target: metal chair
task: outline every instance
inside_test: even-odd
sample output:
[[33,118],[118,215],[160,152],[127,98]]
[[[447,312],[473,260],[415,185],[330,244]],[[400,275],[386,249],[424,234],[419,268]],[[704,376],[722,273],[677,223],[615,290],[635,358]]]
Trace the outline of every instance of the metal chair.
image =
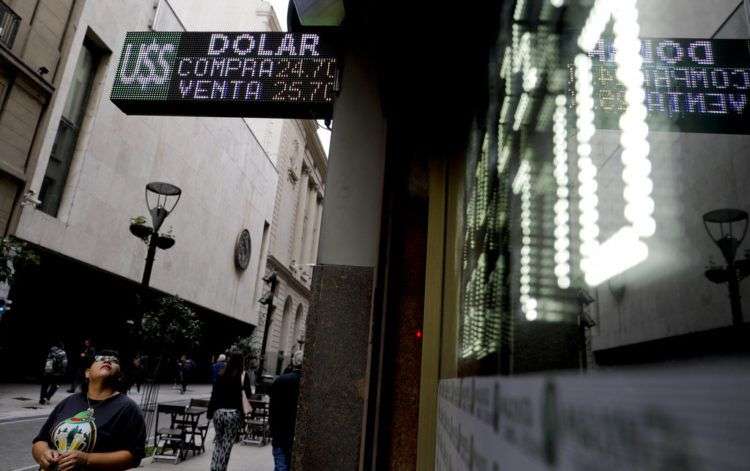
[[[185,457],[186,429],[180,426],[185,420],[185,406],[162,404],[158,404],[156,410],[156,417],[154,441],[155,449],[152,461],[161,460],[170,460],[177,464]],[[166,414],[170,416],[170,426],[165,428],[159,428],[159,414]],[[166,449],[171,450],[171,454],[166,454]]]
[[254,395],[249,401],[253,410],[245,417],[244,437],[241,443],[246,444],[264,446],[270,441],[269,404],[268,395]]
[[[201,419],[197,426],[198,436],[196,436],[200,439],[200,443],[197,444],[200,448],[201,453],[205,453],[205,446],[206,438],[210,424],[210,422],[207,417]],[[209,404],[209,399],[197,399],[191,398],[188,408],[197,407],[208,408]]]

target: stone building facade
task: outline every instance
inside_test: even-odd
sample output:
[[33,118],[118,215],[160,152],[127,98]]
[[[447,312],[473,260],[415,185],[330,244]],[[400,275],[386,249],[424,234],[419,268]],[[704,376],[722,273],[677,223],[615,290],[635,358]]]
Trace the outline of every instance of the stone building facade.
[[[149,116],[126,116],[110,102],[109,97],[126,31],[144,30],[279,29],[270,4],[227,1],[213,5],[214,16],[202,14],[206,2],[187,0],[130,0],[111,2],[76,0],[10,1],[6,3],[20,19],[13,47],[0,47],[0,219],[7,233],[29,242],[44,258],[33,279],[21,280],[10,296],[15,301],[12,313],[4,316],[0,345],[0,364],[19,348],[42,352],[49,341],[63,340],[73,350],[82,337],[110,329],[108,342],[118,342],[117,336],[138,307],[133,303],[143,271],[147,247],[128,231],[129,218],[147,214],[143,189],[149,181],[166,181],[183,189],[179,204],[165,222],[162,233],[172,228],[176,243],[170,250],[158,250],[150,283],[153,291],[180,296],[210,321],[205,334],[212,342],[196,361],[209,363],[208,353],[217,353],[240,335],[248,335],[258,326],[262,308],[259,303],[269,255],[296,269],[291,260],[313,261],[314,232],[304,232],[306,248],[288,249],[281,240],[292,246],[295,228],[319,220],[319,198],[312,195],[309,214],[296,224],[297,213],[298,190],[304,185],[321,189],[326,160],[312,123],[279,120]],[[300,303],[309,296],[309,279],[298,269],[282,287],[283,292],[296,288],[289,310],[306,314]],[[245,229],[251,234],[250,265],[243,271],[236,268],[234,260],[238,235]],[[21,342],[29,330],[44,322],[47,337]],[[29,356],[28,371],[36,371],[36,358]],[[299,184],[290,182],[292,166]],[[278,180],[286,193],[278,195]],[[50,305],[50,299],[67,300]],[[282,340],[276,327],[273,337]]]
[[[281,135],[278,165],[279,175],[267,263],[267,275],[275,271],[279,280],[275,298],[276,307],[269,330],[265,367],[268,372],[279,373],[288,362],[292,354],[304,346],[305,330],[311,294],[312,267],[316,264],[325,185],[327,158],[317,136],[314,121],[284,121],[284,130]],[[258,332],[265,328],[266,315],[260,321]]]
[[[253,131],[264,150],[276,166],[278,177],[274,199],[273,216],[267,227],[267,236],[259,246],[262,259],[266,260],[265,274],[276,272],[279,280],[274,302],[275,308],[266,342],[265,372],[279,373],[289,361],[291,354],[303,345],[311,292],[312,266],[316,263],[327,167],[327,157],[316,132],[318,127],[313,120],[247,119],[248,125]],[[188,30],[267,31],[282,31],[277,13],[268,2],[260,0],[222,0],[214,3],[202,0],[170,0],[169,3],[181,17],[193,19],[185,22]],[[256,335],[260,342],[265,328],[267,308],[260,306]],[[258,300],[268,289],[259,278],[254,301]]]
[[[21,201],[28,187],[35,167],[38,141],[36,137],[38,128],[43,127],[49,118],[48,113],[50,101],[56,89],[62,82],[61,64],[72,43],[72,36],[84,2],[73,0],[2,0],[0,4],[0,229],[4,234],[8,232],[16,203]],[[30,194],[28,200],[33,201],[34,197]]]
[[[164,181],[175,184],[184,191],[178,206],[166,221],[164,229],[173,228],[176,244],[170,251],[159,251],[151,283],[154,288],[179,296],[195,304],[253,325],[257,323],[256,303],[251,299],[259,272],[260,254],[256,248],[246,271],[238,271],[232,263],[236,240],[243,228],[250,232],[252,245],[261,246],[264,224],[272,218],[276,179],[275,165],[244,119],[126,116],[108,100],[125,32],[152,28],[158,30],[172,29],[183,20],[160,2],[155,10],[151,2],[129,1],[125,2],[87,2],[72,39],[73,44],[64,63],[61,84],[52,103],[49,126],[37,130],[39,160],[29,187],[39,195],[41,205],[24,207],[16,233],[19,237],[56,252],[132,280],[140,280],[146,247],[127,231],[128,218],[145,213],[144,185],[151,181]],[[77,102],[82,103],[75,143],[71,146],[68,172],[56,170],[64,159],[62,129],[76,119],[68,116]],[[93,65],[82,73],[88,55]],[[90,85],[76,89],[79,83],[90,78]],[[78,93],[88,93],[80,100]]]
[[[182,188],[182,196],[174,212],[167,219],[161,232],[172,230],[176,243],[170,250],[158,250],[151,278],[151,289],[185,299],[208,323],[199,362],[208,363],[211,355],[263,325],[265,309],[258,301],[264,290],[262,278],[270,269],[278,272],[281,280],[268,347],[269,369],[275,371],[277,352],[284,358],[303,335],[308,303],[311,267],[315,260],[326,166],[325,153],[317,137],[315,123],[297,120],[150,116],[127,116],[108,100],[126,31],[280,30],[278,21],[269,3],[228,0],[211,3],[194,0],[130,0],[111,2],[76,0],[6,0],[0,5],[2,40],[6,42],[7,18],[14,20],[13,41],[0,45],[0,222],[6,232],[28,242],[43,256],[42,265],[31,277],[19,280],[10,296],[15,301],[10,315],[4,315],[0,343],[0,365],[20,348],[43,352],[48,342],[61,340],[73,350],[85,335],[112,344],[138,307],[135,294],[142,276],[147,247],[128,231],[129,217],[147,215],[143,189],[148,182],[165,181]],[[244,271],[236,268],[234,261],[238,235],[249,230],[251,242],[249,265]],[[27,330],[46,324],[45,335],[26,343]],[[17,370],[36,371],[36,358],[28,354],[28,365]]]

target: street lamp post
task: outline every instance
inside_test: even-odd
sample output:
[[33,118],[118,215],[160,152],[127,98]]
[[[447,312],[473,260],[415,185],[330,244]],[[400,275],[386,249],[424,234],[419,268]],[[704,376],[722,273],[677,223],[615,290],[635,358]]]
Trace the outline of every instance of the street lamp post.
[[[736,260],[736,254],[746,235],[748,227],[748,213],[742,210],[734,209],[719,209],[703,214],[703,220],[706,230],[713,241],[719,248],[727,264],[726,267],[711,266],[706,270],[705,275],[711,282],[719,284],[727,283],[732,313],[733,325],[737,326],[743,324],[743,316],[738,282],[750,275],[750,258],[746,255],[745,259]],[[715,231],[718,227],[718,235],[713,234],[712,227]]]
[[[157,248],[164,250],[171,248],[175,242],[172,237],[160,234],[159,231],[168,215],[174,210],[181,196],[182,190],[174,185],[162,182],[151,182],[146,185],[145,191],[146,205],[152,219],[152,227],[141,224],[131,224],[130,229],[131,233],[142,240],[148,239],[148,248],[144,270],[141,281],[142,301],[137,320],[133,322],[136,331],[142,328],[142,322],[145,311],[149,285]],[[152,372],[154,378],[148,378],[144,387],[140,405],[144,415],[148,434],[152,427],[154,421],[156,404],[159,392],[158,383],[158,372],[162,358],[159,358]]]
[[162,182],[151,182],[146,185],[145,195],[147,207],[152,218],[152,227],[144,226],[139,228],[131,225],[131,233],[140,238],[148,237],[149,245],[141,285],[147,289],[149,285],[157,248],[166,250],[174,246],[174,239],[163,235],[158,232],[169,214],[174,210],[181,197],[181,189],[174,185]]
[[260,304],[265,305],[267,309],[263,335],[261,342],[260,361],[258,371],[258,380],[262,385],[262,377],[265,370],[267,340],[273,318],[273,316],[275,309],[274,300],[278,284],[278,276],[276,272],[272,272],[263,278],[263,280],[269,287],[269,291],[267,291],[259,301]]

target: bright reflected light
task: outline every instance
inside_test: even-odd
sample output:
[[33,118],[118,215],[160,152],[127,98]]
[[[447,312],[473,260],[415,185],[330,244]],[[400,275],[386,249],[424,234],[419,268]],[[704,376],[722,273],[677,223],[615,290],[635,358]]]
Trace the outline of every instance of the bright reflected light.
[[514,118],[513,130],[516,131],[520,130],[525,118],[527,110],[529,109],[530,99],[529,95],[527,93],[523,93],[519,102]]
[[530,165],[528,161],[524,160],[519,167],[518,173],[513,183],[513,188],[516,193],[521,195],[521,221],[522,243],[519,262],[520,270],[520,302],[522,311],[528,320],[534,320],[538,317],[537,306],[538,304],[536,299],[529,296],[531,279],[530,273],[531,251],[531,195],[530,172]]
[[[597,209],[598,201],[596,194],[597,187],[596,178],[597,170],[590,157],[591,153],[591,147],[588,140],[579,141],[578,152],[578,166],[579,194],[580,198],[579,207],[580,213],[579,217],[581,246],[581,269],[585,272],[585,267],[589,265],[591,256],[595,253],[598,246],[598,213]],[[586,54],[580,54],[575,58],[576,74],[576,97],[577,125],[578,130],[594,127],[592,61]]]
[[599,244],[598,205],[596,176],[597,170],[591,158],[591,139],[594,134],[594,111],[592,61],[588,54],[580,54],[575,58],[576,78],[576,103],[577,123],[580,209],[581,265],[587,284],[594,286],[643,262],[648,256],[648,246],[641,240],[653,236],[656,230],[656,223],[654,219],[655,203],[651,197],[653,183],[650,177],[652,167],[650,159],[649,130],[646,122],[647,110],[644,104],[645,96],[637,7],[636,0],[596,0],[579,38],[578,44],[585,52],[591,52],[605,30],[610,19],[614,18],[616,77],[623,83],[626,109],[620,120],[623,170],[622,178],[625,185],[623,195],[626,202],[624,216],[629,223],[604,243]]
[[554,174],[557,185],[557,191],[558,199],[554,207],[555,215],[555,248],[556,252],[555,259],[556,263],[555,270],[558,286],[562,289],[568,288],[570,284],[568,276],[570,272],[569,254],[568,249],[570,245],[569,206],[567,186],[569,182],[568,175],[568,156],[567,109],[567,100],[565,95],[558,95],[555,100],[556,108],[553,118],[554,144]]
[[591,258],[592,262],[585,275],[586,283],[592,286],[596,286],[616,275],[622,273],[646,260],[649,253],[648,246],[640,240],[637,233],[631,227],[624,227],[599,247]]

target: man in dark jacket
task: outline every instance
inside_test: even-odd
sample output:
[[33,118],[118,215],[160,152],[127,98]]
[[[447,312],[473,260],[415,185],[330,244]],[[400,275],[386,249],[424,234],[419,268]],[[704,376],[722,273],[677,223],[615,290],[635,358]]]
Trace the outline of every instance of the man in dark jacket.
[[68,362],[66,353],[61,342],[57,342],[49,350],[43,369],[39,404],[44,404],[49,403],[52,397],[59,387],[59,383],[61,382],[66,371]]
[[222,353],[218,356],[218,360],[212,365],[212,384],[215,384],[221,372],[226,365],[226,355]]
[[293,443],[300,383],[302,373],[301,369],[303,356],[301,351],[297,351],[292,360],[292,371],[276,378],[271,387],[270,404],[270,425],[274,460],[275,464],[275,471],[288,471],[291,466],[291,453]]

